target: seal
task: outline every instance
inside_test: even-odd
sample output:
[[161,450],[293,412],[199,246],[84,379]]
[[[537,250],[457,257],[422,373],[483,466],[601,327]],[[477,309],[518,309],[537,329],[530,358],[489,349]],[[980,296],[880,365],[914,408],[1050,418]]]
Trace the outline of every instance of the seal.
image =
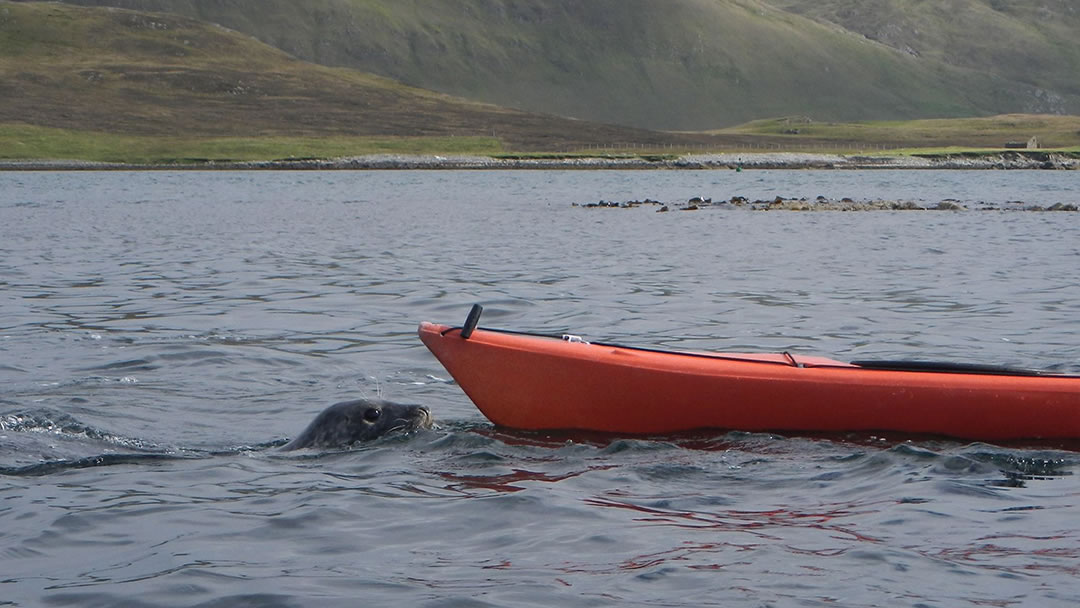
[[431,427],[434,420],[428,409],[417,405],[400,404],[382,400],[357,399],[334,404],[322,411],[301,434],[280,449],[286,451],[307,448],[341,447],[357,442],[371,440],[391,432]]

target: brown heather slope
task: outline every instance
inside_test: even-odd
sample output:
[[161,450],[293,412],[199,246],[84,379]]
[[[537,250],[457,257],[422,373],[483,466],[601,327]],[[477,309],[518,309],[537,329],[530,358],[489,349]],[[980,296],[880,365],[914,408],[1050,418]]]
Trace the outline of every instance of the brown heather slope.
[[401,85],[391,80],[342,68],[330,68],[303,62],[240,33],[180,16],[58,4],[0,1],[0,123],[126,134],[209,136],[301,135],[496,136],[511,150],[554,150],[599,143],[626,142],[655,145],[722,140],[717,137],[669,134],[590,123],[499,108]]

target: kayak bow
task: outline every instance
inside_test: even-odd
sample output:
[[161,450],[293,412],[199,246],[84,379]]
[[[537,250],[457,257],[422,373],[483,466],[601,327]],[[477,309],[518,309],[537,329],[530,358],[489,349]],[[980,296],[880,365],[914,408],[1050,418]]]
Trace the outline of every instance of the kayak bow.
[[423,322],[418,335],[484,415],[497,425],[530,430],[584,430],[632,434],[661,434],[708,428],[759,431],[819,432],[880,431],[943,435],[982,440],[1080,438],[1080,377],[983,366],[890,362],[846,363],[825,358],[786,354],[704,353],[653,350],[587,342],[571,336],[558,337],[476,328],[477,309],[463,328]]

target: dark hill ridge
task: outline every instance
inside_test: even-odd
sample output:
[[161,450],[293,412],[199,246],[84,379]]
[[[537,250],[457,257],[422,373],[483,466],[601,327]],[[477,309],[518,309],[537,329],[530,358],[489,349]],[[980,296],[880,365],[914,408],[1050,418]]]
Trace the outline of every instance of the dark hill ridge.
[[623,141],[657,145],[668,143],[717,140],[707,135],[678,135],[595,124],[499,108],[409,87],[390,80],[342,68],[331,68],[303,62],[240,33],[181,16],[47,3],[16,3],[0,0],[0,124],[22,124],[86,131],[150,135],[228,136],[291,135],[496,136],[513,149],[559,149],[569,146]]
[[[1023,66],[1027,47],[1013,39],[986,61],[952,61],[952,48],[994,48],[995,40],[974,28],[966,30],[954,22],[940,32],[948,37],[942,53],[913,54],[847,30],[807,8],[811,0],[617,0],[147,0],[69,0],[73,3],[175,12],[240,30],[298,57],[325,65],[354,67],[416,86],[510,107],[589,120],[663,129],[704,130],[759,118],[798,114],[831,121],[984,115],[1013,112],[1080,112],[1080,92],[1056,86],[1072,64],[1038,61],[1039,74],[1021,79],[1023,69],[993,70],[1001,55],[1014,55],[1013,65]],[[932,7],[941,3],[892,0],[865,4],[903,5],[912,16],[942,12]],[[1052,45],[1067,57],[1080,43],[1054,33]],[[823,0],[820,4],[839,7],[859,5],[854,1]],[[961,0],[972,5],[1000,4],[1000,0]],[[1027,23],[1019,14],[1008,23]]]

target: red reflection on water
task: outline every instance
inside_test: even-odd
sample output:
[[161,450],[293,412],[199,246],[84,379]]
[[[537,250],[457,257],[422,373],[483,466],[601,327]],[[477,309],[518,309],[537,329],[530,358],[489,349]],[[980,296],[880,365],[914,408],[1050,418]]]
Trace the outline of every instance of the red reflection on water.
[[644,570],[674,562],[694,570],[720,571],[730,567],[748,565],[750,560],[737,560],[724,563],[714,562],[701,564],[687,563],[700,559],[704,556],[727,555],[758,549],[760,544],[743,544],[723,542],[699,543],[684,541],[678,546],[667,550],[630,557],[616,563],[600,565],[577,565],[565,564],[556,568],[566,574],[583,574],[600,575],[621,572]]
[[588,472],[615,468],[615,465],[598,465],[589,467],[581,471],[573,471],[561,474],[552,474],[521,469],[514,469],[509,473],[494,475],[461,475],[447,471],[437,473],[442,479],[453,482],[444,489],[455,491],[474,490],[479,489],[500,492],[517,492],[527,488],[517,485],[523,482],[544,482],[553,483],[576,477]]
[[[818,432],[746,433],[721,429],[704,429],[659,435],[634,435],[578,430],[527,431],[501,427],[482,427],[471,430],[476,433],[515,446],[554,448],[575,443],[604,448],[621,439],[668,442],[687,449],[709,452],[752,449],[762,453],[786,452],[791,449],[783,440],[796,438],[884,450],[904,444],[912,444],[938,452],[967,443],[957,439],[935,435],[881,431],[871,432]],[[1050,440],[1029,439],[994,442],[1001,447],[1017,449],[1035,449],[1080,452],[1080,439],[1062,439]]]
[[1080,576],[1080,547],[1077,539],[1064,535],[1037,537],[1017,535],[1002,535],[978,540],[996,539],[1001,540],[1016,539],[1039,542],[1052,541],[1060,541],[1069,545],[1064,547],[1051,547],[1031,549],[986,542],[980,544],[957,547],[950,547],[928,550],[917,547],[908,548],[926,557],[943,560],[951,563],[1016,574],[1048,572]]
[[882,539],[859,532],[850,527],[837,524],[833,520],[880,512],[874,505],[894,504],[894,501],[882,501],[865,505],[850,503],[822,505],[820,511],[801,511],[784,508],[762,511],[727,510],[717,513],[672,510],[649,507],[602,497],[593,497],[584,501],[593,506],[633,510],[647,516],[635,519],[642,522],[656,523],[684,528],[750,533],[763,538],[780,539],[764,532],[765,529],[798,527],[819,529],[833,533],[839,533],[860,542],[881,543]]

